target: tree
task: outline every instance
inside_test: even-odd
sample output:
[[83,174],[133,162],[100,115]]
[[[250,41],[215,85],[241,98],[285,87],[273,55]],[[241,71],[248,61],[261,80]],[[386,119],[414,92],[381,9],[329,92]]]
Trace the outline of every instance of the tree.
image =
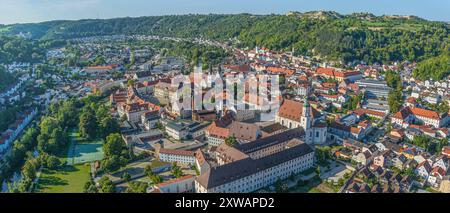
[[85,183],[83,192],[86,193],[98,193],[98,190],[96,186],[94,181],[93,180],[89,180],[89,181]]
[[113,183],[107,176],[103,176],[99,181],[100,188],[100,192],[103,193],[114,193],[115,191],[115,187]]
[[127,86],[130,87],[134,87],[136,83],[136,80],[132,79],[129,79],[127,82]]
[[79,128],[81,136],[85,138],[92,139],[96,137],[97,135],[97,127],[98,129],[97,119],[95,115],[93,110],[88,106],[83,109],[83,111],[81,115],[80,114]]
[[58,157],[51,155],[43,154],[39,157],[41,157],[42,164],[47,168],[50,169],[54,169],[58,168],[61,164],[61,162]]
[[124,182],[129,182],[131,178],[131,176],[128,172],[124,172],[122,175],[122,180],[126,181]]
[[162,130],[160,131],[165,131],[165,127],[166,126],[162,125],[162,123],[158,121],[156,124],[157,129]]
[[57,116],[57,120],[61,122],[61,126],[74,127],[78,124],[78,110],[75,105],[76,104],[74,100],[67,100],[69,101],[64,101],[58,109]]
[[133,181],[128,183],[129,186],[126,191],[128,193],[146,193],[148,186],[146,183],[139,182]]
[[68,143],[68,139],[66,135],[62,130],[60,127],[56,127],[52,129],[48,129],[47,131],[51,131],[50,135],[45,134],[41,130],[41,134],[37,137],[38,143],[38,147],[39,151],[46,153],[53,154],[58,154]]
[[340,187],[344,186],[345,182],[345,179],[344,178],[340,178],[338,181],[338,186]]
[[26,161],[22,169],[22,174],[23,178],[33,180],[35,177],[36,179],[36,173],[39,166],[39,165],[36,159],[33,159]]
[[[58,152],[64,147],[68,144],[68,140],[67,136],[64,132],[60,127],[53,129],[51,136],[50,134],[50,137],[49,143],[53,145],[55,148],[53,149],[55,149],[53,153],[57,153]],[[53,142],[50,141],[51,139]]]
[[415,70],[413,70],[413,76],[423,81],[431,78],[434,80],[441,80],[448,76],[450,73],[450,51],[447,51],[442,53],[442,54],[435,57],[432,57],[423,61],[419,62]]
[[100,124],[102,136],[104,138],[109,135],[113,133],[115,133],[119,132],[119,129],[120,127],[118,123],[115,119],[110,116],[108,116],[102,119]]
[[162,182],[163,178],[162,180],[162,176],[158,175],[152,175],[154,176],[150,176],[152,177],[150,178],[153,184],[157,184]]
[[121,136],[119,133],[114,133],[107,136],[106,141],[103,146],[103,147],[106,157],[119,156],[122,152],[126,145]]
[[234,146],[238,145],[238,143],[236,137],[233,135],[234,136],[230,136],[225,139],[226,146],[227,145],[231,147],[235,147]]
[[95,59],[95,61],[90,65],[95,66],[104,65],[106,62],[105,57],[101,56],[97,56]]
[[172,170],[172,174],[177,178],[178,178],[182,176],[183,176],[183,172],[179,166],[178,166],[176,162],[173,162],[171,172]]
[[114,172],[115,171],[119,169],[122,165],[118,156],[111,156],[113,157],[108,157],[103,160],[102,164],[101,164],[104,171],[108,173]]
[[318,165],[315,170],[316,173],[319,177],[321,174],[321,169],[319,165]]
[[277,193],[286,193],[288,192],[288,188],[287,184],[283,183],[280,179],[278,179],[275,184],[275,189]]
[[444,138],[440,139],[436,142],[435,153],[441,153],[444,146],[448,145],[449,143],[448,139],[447,138]]
[[115,171],[125,164],[129,161],[129,157],[128,159],[129,154],[126,148],[126,145],[121,136],[119,133],[114,133],[109,135],[108,135],[104,144],[103,143],[103,148],[105,155],[105,159],[103,160],[102,167],[106,172],[111,172]]
[[388,104],[390,108],[390,112],[393,113],[395,113],[399,111],[402,104],[402,96],[401,92],[395,91],[390,91],[388,95]]
[[144,173],[147,177],[151,177],[151,176],[155,175],[151,166],[152,165],[146,165],[144,169]]

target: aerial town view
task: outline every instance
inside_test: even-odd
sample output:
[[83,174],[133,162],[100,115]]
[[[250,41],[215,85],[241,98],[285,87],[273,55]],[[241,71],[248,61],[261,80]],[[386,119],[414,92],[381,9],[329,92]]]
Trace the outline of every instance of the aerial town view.
[[83,0],[79,1],[51,0],[0,0],[0,193],[191,193],[304,193],[450,193],[450,4],[447,0],[430,7],[426,1],[369,1],[297,1],[177,0],[153,1]]

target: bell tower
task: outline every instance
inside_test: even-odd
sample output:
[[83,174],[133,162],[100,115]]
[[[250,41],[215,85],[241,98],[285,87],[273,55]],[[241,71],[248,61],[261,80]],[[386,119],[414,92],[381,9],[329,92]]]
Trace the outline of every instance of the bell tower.
[[311,144],[312,143],[313,133],[311,126],[312,126],[311,107],[306,97],[305,97],[302,110],[301,122],[301,126],[304,128],[305,132],[305,142],[309,144]]

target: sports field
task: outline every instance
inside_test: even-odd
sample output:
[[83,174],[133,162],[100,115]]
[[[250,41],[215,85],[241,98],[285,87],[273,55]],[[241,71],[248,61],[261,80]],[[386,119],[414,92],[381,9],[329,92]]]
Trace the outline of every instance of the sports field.
[[66,156],[62,157],[61,160],[67,163],[59,168],[54,170],[46,169],[42,170],[35,192],[56,193],[79,193],[83,192],[84,186],[85,183],[90,180],[90,167],[89,162],[100,160],[104,159],[104,155],[102,145],[102,141],[90,141],[84,140],[80,137],[78,132],[75,130],[69,133],[71,144]]
[[74,131],[69,134],[71,141],[71,145],[68,152],[67,159],[67,165],[73,165],[87,163],[96,161],[104,159],[104,154],[102,146],[103,146],[103,141],[88,141],[81,138],[78,132]]

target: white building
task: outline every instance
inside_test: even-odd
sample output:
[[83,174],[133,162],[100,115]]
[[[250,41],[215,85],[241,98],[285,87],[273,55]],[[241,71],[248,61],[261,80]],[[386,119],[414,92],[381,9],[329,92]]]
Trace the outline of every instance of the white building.
[[253,192],[265,187],[273,184],[278,180],[287,178],[293,174],[298,173],[310,168],[314,166],[314,152],[309,145],[298,139],[304,135],[304,130],[297,128],[282,133],[257,140],[249,143],[227,148],[227,144],[222,144],[217,150],[219,158],[223,158],[222,165],[216,166],[201,174],[195,181],[195,191],[198,193],[244,193]]
[[176,179],[160,183],[155,186],[155,189],[157,189],[162,193],[190,193],[194,192],[194,184],[195,176],[191,175],[187,175]]
[[168,162],[175,162],[183,164],[189,164],[193,165],[196,163],[195,152],[182,150],[174,150],[161,148],[159,151],[158,156],[161,161]]
[[445,126],[450,120],[450,116],[446,113],[439,114],[438,112],[433,111],[425,109],[413,107],[405,107],[405,108],[394,114],[391,119],[391,122],[398,125],[403,126],[414,121],[420,121],[424,123],[426,125],[431,125],[435,127],[435,128],[439,128]]
[[177,140],[182,140],[186,139],[189,134],[188,127],[188,126],[182,123],[168,122],[165,128],[167,135]]
[[195,182],[195,189],[197,193],[249,193],[273,184],[278,180],[288,178],[291,174],[301,172],[312,167],[314,163],[314,151],[305,143],[303,145],[299,145],[280,152],[267,157],[254,160],[250,158],[245,159],[213,168],[208,172],[200,176]]

